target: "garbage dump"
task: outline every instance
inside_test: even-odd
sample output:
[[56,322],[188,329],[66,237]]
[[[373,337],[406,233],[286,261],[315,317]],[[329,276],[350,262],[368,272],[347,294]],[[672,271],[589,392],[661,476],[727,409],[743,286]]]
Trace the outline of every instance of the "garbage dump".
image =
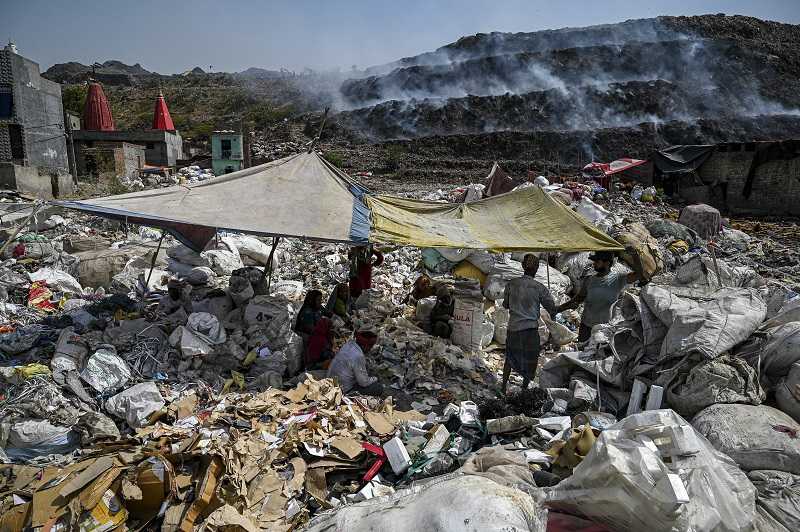
[[[352,252],[342,244],[219,233],[201,253],[157,230],[65,211],[43,210],[18,232],[3,227],[0,242],[0,529],[107,530],[122,526],[146,530],[367,530],[401,528],[448,530],[547,530],[594,526],[596,530],[710,530],[797,529],[800,517],[797,489],[800,472],[800,284],[795,265],[778,265],[770,254],[777,244],[733,229],[708,205],[678,213],[654,191],[609,192],[595,184],[540,182],[543,189],[626,246],[607,273],[624,285],[605,322],[592,323],[581,340],[585,303],[569,304],[595,282],[597,257],[584,252],[540,253],[535,279],[549,291],[559,311],[541,312],[534,324],[542,346],[535,381],[523,390],[521,376],[511,371],[509,393],[500,394],[507,340],[517,327],[504,300],[509,281],[523,275],[524,253],[495,253],[465,249],[374,246],[384,259],[357,298],[350,291]],[[364,335],[374,338],[353,384],[329,373],[330,356],[352,351]],[[477,186],[426,194],[433,201],[475,201],[487,188]],[[315,311],[326,317],[307,330],[302,325]]]

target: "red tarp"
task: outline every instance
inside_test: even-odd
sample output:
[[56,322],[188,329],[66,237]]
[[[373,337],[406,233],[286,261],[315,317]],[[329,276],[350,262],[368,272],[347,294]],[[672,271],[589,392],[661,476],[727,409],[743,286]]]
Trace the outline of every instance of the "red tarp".
[[586,170],[600,170],[607,176],[609,176],[644,164],[648,161],[629,158],[622,158],[611,162],[612,163],[605,163],[593,162],[586,165],[583,169]]

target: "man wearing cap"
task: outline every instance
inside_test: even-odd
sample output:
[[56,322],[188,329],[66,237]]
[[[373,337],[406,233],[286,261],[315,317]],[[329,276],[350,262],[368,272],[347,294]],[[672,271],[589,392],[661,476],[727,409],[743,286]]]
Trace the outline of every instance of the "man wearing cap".
[[627,284],[633,283],[640,279],[640,275],[636,272],[626,273],[615,272],[611,270],[614,260],[614,253],[609,251],[599,251],[589,256],[596,273],[585,280],[580,292],[568,302],[558,307],[558,312],[576,308],[583,302],[584,306],[579,332],[578,341],[585,342],[591,337],[592,326],[610,322],[612,306],[619,298],[622,291]]
[[377,378],[368,374],[365,355],[373,348],[377,340],[377,332],[370,326],[363,326],[356,333],[354,338],[343,345],[333,359],[329,367],[327,376],[336,380],[345,394],[357,392],[363,395],[381,396],[383,391],[382,387]]
[[505,288],[503,306],[509,310],[508,330],[506,344],[506,356],[503,370],[502,393],[505,395],[512,368],[523,377],[523,389],[527,388],[528,384],[535,377],[541,345],[538,330],[539,325],[540,307],[544,307],[550,314],[555,314],[555,302],[547,288],[535,279],[539,266],[539,258],[532,254],[525,254],[522,264],[525,275],[508,282]]

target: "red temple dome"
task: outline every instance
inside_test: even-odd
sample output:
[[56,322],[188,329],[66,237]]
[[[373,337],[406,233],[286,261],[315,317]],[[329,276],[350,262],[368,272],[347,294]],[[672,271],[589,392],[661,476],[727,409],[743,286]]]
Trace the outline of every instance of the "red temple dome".
[[155,104],[155,106],[152,129],[173,131],[175,128],[163,96],[163,93],[160,92]]
[[90,82],[83,113],[83,128],[87,130],[104,131],[114,131],[115,128],[109,104],[102,87],[98,82]]

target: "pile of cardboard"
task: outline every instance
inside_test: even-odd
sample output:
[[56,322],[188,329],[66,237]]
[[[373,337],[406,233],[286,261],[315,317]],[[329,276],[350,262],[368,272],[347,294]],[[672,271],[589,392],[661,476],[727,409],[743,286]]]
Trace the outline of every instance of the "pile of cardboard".
[[81,450],[75,461],[64,467],[11,464],[0,466],[0,530],[20,530],[28,525],[33,528],[107,530],[124,523],[130,528],[144,527],[163,517],[162,531],[189,530],[198,525],[216,526],[237,525],[246,530],[290,530],[308,519],[311,511],[333,507],[356,495],[387,461],[381,445],[393,438],[397,425],[426,418],[417,412],[401,412],[394,409],[390,399],[384,401],[347,399],[332,381],[309,378],[289,391],[270,389],[262,393],[207,396],[191,391],[177,397],[149,419],[153,422],[126,438],[98,442]]

